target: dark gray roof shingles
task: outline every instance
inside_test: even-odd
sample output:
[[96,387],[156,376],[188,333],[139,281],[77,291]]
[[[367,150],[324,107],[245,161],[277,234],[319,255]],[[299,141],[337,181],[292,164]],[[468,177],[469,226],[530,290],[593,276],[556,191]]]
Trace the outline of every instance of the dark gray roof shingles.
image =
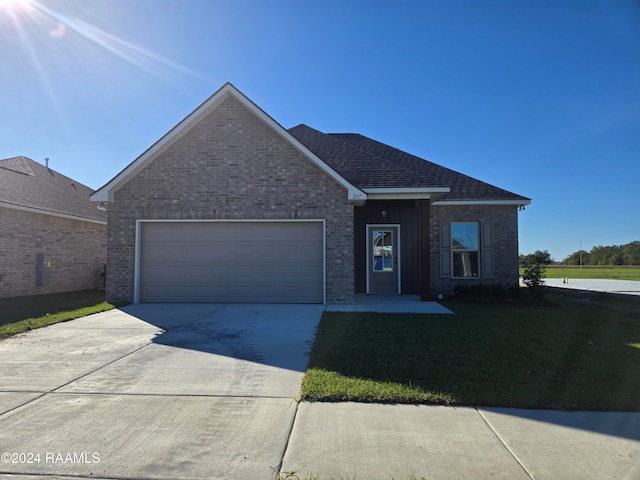
[[23,156],[0,160],[0,202],[22,207],[28,207],[49,212],[107,222],[107,212],[98,210],[96,204],[90,201],[89,197],[94,191],[90,188],[43,165]]
[[349,182],[359,188],[420,188],[449,187],[451,191],[438,199],[442,201],[518,201],[528,202],[529,199],[428,161],[359,134],[326,134],[302,124],[287,130],[290,134]]

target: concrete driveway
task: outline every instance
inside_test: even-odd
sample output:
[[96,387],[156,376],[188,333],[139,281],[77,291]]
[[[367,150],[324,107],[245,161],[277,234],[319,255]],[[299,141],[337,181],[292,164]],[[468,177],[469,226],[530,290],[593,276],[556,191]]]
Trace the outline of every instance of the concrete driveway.
[[461,478],[590,480],[640,478],[640,413],[570,412],[419,405],[397,405],[295,402],[322,306],[209,305],[136,305],[29,332],[0,342],[0,478],[27,480],[114,479],[274,479],[277,472],[296,472],[302,480],[318,474],[321,480],[341,478],[396,479],[422,478],[435,479]]
[[323,307],[316,305],[175,305],[151,304],[131,306],[34,331],[0,341],[0,477],[33,478],[28,474],[80,478],[220,478],[273,479],[281,462],[295,417],[300,384]]

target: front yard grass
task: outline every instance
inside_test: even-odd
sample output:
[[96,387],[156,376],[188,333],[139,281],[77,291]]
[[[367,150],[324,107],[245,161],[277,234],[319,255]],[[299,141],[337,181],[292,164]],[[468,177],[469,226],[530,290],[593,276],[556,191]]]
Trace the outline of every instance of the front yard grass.
[[104,291],[96,290],[81,291],[55,294],[6,298],[0,299],[0,339],[29,330],[116,308],[113,304],[105,302]]
[[571,292],[547,293],[552,306],[481,305],[453,301],[443,302],[456,315],[436,315],[326,312],[320,323],[302,388],[302,399],[312,401],[338,401],[416,403],[581,410],[640,411],[640,298],[593,294],[589,297]]

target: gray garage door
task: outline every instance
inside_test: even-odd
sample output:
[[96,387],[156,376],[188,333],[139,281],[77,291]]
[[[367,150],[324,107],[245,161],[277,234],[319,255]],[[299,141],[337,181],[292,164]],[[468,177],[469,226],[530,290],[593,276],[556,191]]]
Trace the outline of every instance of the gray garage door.
[[157,223],[145,222],[141,224],[140,261],[140,302],[315,303],[323,303],[323,227],[321,222],[177,222]]

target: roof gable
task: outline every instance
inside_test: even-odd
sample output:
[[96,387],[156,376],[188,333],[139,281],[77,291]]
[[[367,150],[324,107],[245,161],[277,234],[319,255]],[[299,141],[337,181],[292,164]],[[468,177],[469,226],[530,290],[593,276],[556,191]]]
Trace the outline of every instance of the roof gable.
[[202,119],[215,109],[226,99],[231,95],[298,150],[307,158],[347,190],[349,200],[358,200],[365,197],[364,193],[346,180],[332,168],[303,145],[287,131],[234,86],[230,83],[227,83],[216,92],[130,164],[91,196],[92,201],[111,202],[116,191],[179,139]]
[[94,190],[41,164],[23,156],[0,160],[0,206],[17,209],[24,210],[106,224],[107,218],[106,212],[98,210],[89,198]]

